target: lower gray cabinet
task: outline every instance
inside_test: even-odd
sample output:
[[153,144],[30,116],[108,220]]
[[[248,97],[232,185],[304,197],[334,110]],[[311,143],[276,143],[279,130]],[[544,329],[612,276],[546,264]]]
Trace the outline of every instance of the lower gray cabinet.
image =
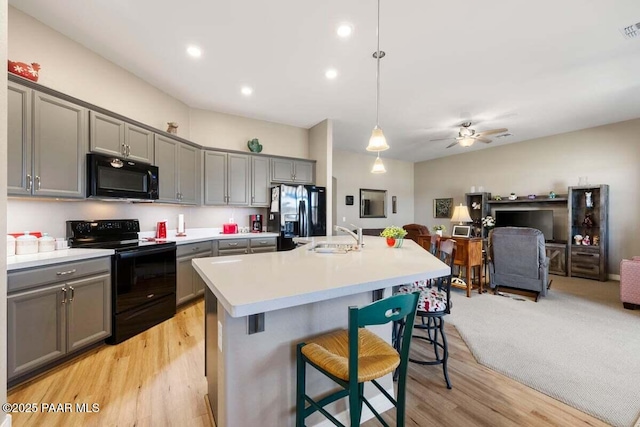
[[196,243],[177,246],[177,261],[176,304],[180,305],[193,299],[203,294],[204,292],[205,283],[193,267],[191,261],[196,258],[213,257],[212,242],[206,242]]
[[[30,372],[66,355],[110,336],[111,332],[111,282],[109,258],[105,258],[104,264],[93,261],[91,265],[100,265],[102,272],[77,279],[53,282],[43,286],[31,286],[32,284],[47,280],[47,276],[55,270],[50,267],[19,272],[13,279],[9,272],[9,282],[21,291],[12,292],[11,286],[7,297],[7,368],[9,380]],[[77,274],[83,272],[82,262],[61,265],[59,278],[67,274]]]
[[259,253],[272,252],[276,252],[277,248],[277,242],[275,237],[270,237],[268,238],[254,238],[250,239],[250,253],[254,254]]

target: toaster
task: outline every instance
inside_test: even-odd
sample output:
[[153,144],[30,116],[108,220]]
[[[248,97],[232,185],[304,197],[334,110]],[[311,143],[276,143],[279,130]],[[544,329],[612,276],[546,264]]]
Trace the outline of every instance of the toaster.
[[235,223],[226,223],[224,224],[223,225],[223,234],[237,234],[238,232],[238,225]]

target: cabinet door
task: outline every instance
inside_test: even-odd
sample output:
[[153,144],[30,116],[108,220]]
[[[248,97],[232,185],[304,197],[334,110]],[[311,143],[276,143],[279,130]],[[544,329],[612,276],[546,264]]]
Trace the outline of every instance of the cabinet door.
[[62,298],[63,294],[62,289],[64,285],[61,284],[14,294],[7,297],[7,358],[8,378],[10,379],[59,358],[66,352],[65,329],[65,305]]
[[87,137],[86,122],[87,110],[79,106],[39,92],[34,92],[34,149],[33,153],[34,195],[70,198],[84,198],[85,166],[85,154],[87,150]]
[[219,249],[218,254],[218,256],[226,256],[241,255],[248,254],[249,252],[249,248],[239,248],[237,249]]
[[228,188],[228,205],[249,205],[249,156],[247,155],[229,153],[227,158]]
[[293,182],[293,160],[283,159],[279,159],[275,158],[271,160],[271,180],[275,182]]
[[178,202],[178,177],[177,173],[178,157],[178,150],[179,142],[156,134],[154,148],[154,163],[159,169],[159,197],[158,201],[174,202]]
[[125,131],[124,135],[125,143],[127,146],[127,156],[130,160],[152,164],[154,159],[154,150],[153,133],[145,129],[126,123],[125,124]]
[[251,206],[269,207],[271,198],[270,185],[270,163],[268,158],[252,156],[251,161]]
[[178,185],[180,197],[179,198],[180,203],[189,204],[197,204],[201,201],[199,196],[200,188],[200,149],[186,144],[180,144],[179,149],[179,174],[179,185]]
[[177,261],[176,295],[176,304],[179,305],[194,298],[195,297],[194,288],[194,270],[191,263],[193,256],[178,258]]
[[204,205],[226,205],[227,173],[227,154],[213,151],[205,151],[204,192]]
[[8,195],[30,195],[33,181],[31,158],[32,141],[31,136],[31,101],[32,91],[15,83],[9,82],[7,95],[8,101],[8,115],[7,120],[8,128],[7,153]]
[[116,119],[93,111],[89,111],[90,123],[90,147],[91,151],[120,157],[126,157],[127,151],[125,145],[125,123],[121,120]]
[[111,274],[98,275],[79,280],[68,282],[66,286],[68,295],[67,312],[67,351],[70,352],[101,340],[111,335]]
[[[196,297],[204,294],[206,284],[199,274],[194,270],[193,269],[194,281],[194,294]],[[207,256],[212,256],[210,255],[204,255]]]
[[313,183],[314,179],[313,178],[313,169],[314,163],[310,162],[295,161],[294,164],[295,168],[293,177],[295,182],[298,183],[305,184],[309,183]]

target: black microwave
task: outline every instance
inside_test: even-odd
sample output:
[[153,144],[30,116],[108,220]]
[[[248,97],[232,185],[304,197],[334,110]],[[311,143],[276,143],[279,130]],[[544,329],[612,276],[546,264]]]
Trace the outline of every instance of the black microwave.
[[127,160],[116,157],[90,153],[87,157],[87,197],[96,198],[117,198],[151,200],[159,199],[159,192],[158,175],[159,171],[157,166]]

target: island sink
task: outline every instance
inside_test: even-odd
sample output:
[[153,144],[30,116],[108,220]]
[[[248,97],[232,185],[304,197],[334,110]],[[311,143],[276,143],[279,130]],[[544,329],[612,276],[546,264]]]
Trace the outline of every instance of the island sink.
[[355,251],[360,249],[357,245],[345,243],[327,242],[318,242],[308,250],[313,251],[320,253],[346,253],[349,251]]

